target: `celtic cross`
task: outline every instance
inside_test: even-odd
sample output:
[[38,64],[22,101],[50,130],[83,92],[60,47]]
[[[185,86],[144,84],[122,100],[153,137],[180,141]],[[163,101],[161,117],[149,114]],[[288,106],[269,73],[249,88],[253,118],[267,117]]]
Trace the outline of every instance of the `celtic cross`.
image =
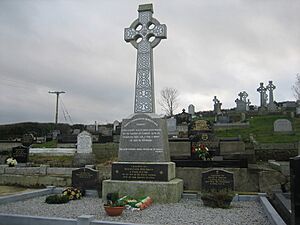
[[266,87],[267,90],[269,90],[269,102],[271,105],[274,101],[273,96],[273,91],[276,87],[277,86],[273,85],[272,81],[269,81],[269,83]]
[[138,18],[131,24],[129,28],[125,28],[124,34],[124,38],[126,42],[130,42],[137,50],[137,60],[136,75],[135,98],[134,113],[155,113],[154,85],[153,60],[153,48],[159,44],[161,40],[166,38],[167,28],[165,24],[160,24],[159,21],[152,17],[153,12],[153,8],[152,4],[147,4],[143,5],[140,5],[138,10],[139,14]]
[[266,93],[266,89],[267,90],[264,86],[262,82],[261,81],[260,86],[257,90],[260,94],[260,106],[263,107],[261,106],[266,106],[266,95],[267,97]]

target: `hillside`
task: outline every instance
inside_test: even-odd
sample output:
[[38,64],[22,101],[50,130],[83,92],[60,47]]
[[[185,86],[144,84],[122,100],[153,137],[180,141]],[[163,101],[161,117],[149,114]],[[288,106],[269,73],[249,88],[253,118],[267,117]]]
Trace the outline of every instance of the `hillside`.
[[[250,127],[244,129],[238,128],[224,129],[220,129],[216,130],[217,137],[236,137],[240,136],[244,141],[249,142],[250,133],[254,138],[255,140],[261,143],[279,143],[296,142],[300,140],[300,118],[291,118],[287,116],[281,115],[265,115],[259,116],[249,118]],[[291,121],[294,132],[290,134],[280,133],[273,133],[273,122],[278,119],[287,119]]]

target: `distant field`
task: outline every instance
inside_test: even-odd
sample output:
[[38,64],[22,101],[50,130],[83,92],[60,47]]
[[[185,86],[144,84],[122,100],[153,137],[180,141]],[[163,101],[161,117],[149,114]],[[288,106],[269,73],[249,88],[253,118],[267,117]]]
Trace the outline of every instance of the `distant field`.
[[[300,140],[300,118],[296,118],[292,119],[290,117],[282,115],[281,116],[275,115],[266,115],[262,116],[257,116],[249,119],[250,127],[241,129],[242,128],[220,129],[216,130],[217,137],[236,137],[240,136],[245,142],[249,142],[250,133],[255,139],[255,140],[261,143],[282,143],[295,142]],[[278,119],[287,119],[292,122],[293,130],[294,131],[292,134],[276,133],[273,132],[273,122]]]

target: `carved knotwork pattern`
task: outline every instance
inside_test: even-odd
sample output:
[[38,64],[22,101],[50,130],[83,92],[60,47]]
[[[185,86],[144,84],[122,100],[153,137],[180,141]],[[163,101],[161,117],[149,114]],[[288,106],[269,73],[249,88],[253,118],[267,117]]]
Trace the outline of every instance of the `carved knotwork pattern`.
[[151,82],[149,78],[150,78],[149,74],[149,70],[144,70],[146,71],[139,71],[138,74],[137,87],[140,88],[149,88],[151,84]]
[[138,64],[138,70],[140,69],[144,70],[146,69],[150,69],[150,54],[148,53],[144,54],[138,54],[138,60],[137,58]]
[[146,12],[140,12],[139,15],[139,20],[141,24],[146,25],[150,20],[152,16],[151,14],[153,13],[149,11],[144,11]]
[[131,28],[126,28],[125,31],[124,39],[127,40],[133,40],[138,33],[136,32],[137,31]]
[[150,52],[151,47],[149,42],[145,41],[141,41],[139,44],[138,48],[138,52],[144,53],[146,52]]
[[154,35],[157,36],[165,36],[166,34],[165,26],[163,25],[157,25],[153,30]]

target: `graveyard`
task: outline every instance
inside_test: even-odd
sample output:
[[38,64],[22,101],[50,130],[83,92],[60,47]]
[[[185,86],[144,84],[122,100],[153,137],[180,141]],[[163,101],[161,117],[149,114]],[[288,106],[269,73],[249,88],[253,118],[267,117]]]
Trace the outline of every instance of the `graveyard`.
[[[154,18],[153,4],[143,4],[138,6],[138,17],[124,31],[124,40],[137,53],[136,66],[136,77],[133,113],[126,116],[120,121],[104,124],[83,125],[28,123],[5,125],[0,125],[0,224],[78,224],[82,225],[95,224],[227,224],[288,224],[295,225],[300,224],[300,101],[276,102],[274,95],[276,88],[272,80],[266,85],[262,82],[257,85],[257,93],[260,99],[260,106],[251,105],[247,92],[242,89],[234,101],[237,107],[229,109],[222,108],[222,102],[215,96],[211,96],[213,104],[210,111],[196,111],[193,103],[176,115],[162,116],[156,114],[154,86],[154,55],[153,50],[167,39],[167,25]],[[121,208],[120,216],[109,216],[107,208]]]

